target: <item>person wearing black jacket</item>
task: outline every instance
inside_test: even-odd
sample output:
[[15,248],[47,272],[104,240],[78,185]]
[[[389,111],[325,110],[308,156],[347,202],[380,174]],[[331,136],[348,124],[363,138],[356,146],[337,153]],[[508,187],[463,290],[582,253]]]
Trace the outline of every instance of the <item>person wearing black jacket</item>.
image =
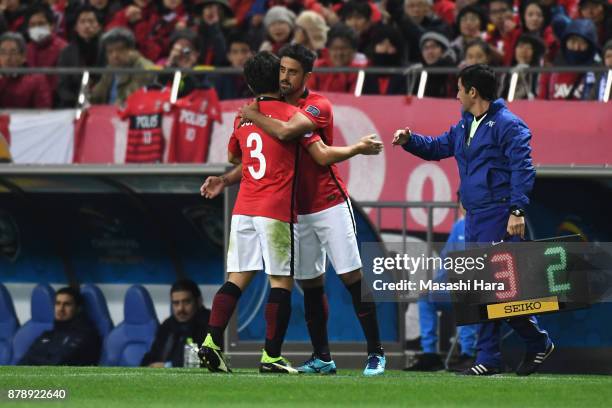
[[[66,48],[64,48],[60,54],[57,64],[58,67],[92,67],[101,66],[103,58],[99,48],[99,38],[102,26],[95,9],[91,6],[85,5],[78,9],[75,14],[75,18],[76,24],[73,39]],[[60,75],[56,92],[56,106],[62,108],[72,108],[76,107],[81,84],[82,75]]]
[[69,365],[80,366],[97,364],[101,354],[101,339],[95,327],[81,310],[82,298],[77,289],[66,287],[57,291],[55,298],[54,314],[55,318],[53,329],[45,332],[37,338],[26,353],[18,363],[18,365]]
[[172,315],[162,323],[157,332],[150,350],[143,358],[140,366],[159,367],[182,367],[184,347],[188,338],[192,338],[195,344],[201,344],[206,333],[210,311],[203,306],[202,294],[196,283],[190,280],[178,280],[171,288]]

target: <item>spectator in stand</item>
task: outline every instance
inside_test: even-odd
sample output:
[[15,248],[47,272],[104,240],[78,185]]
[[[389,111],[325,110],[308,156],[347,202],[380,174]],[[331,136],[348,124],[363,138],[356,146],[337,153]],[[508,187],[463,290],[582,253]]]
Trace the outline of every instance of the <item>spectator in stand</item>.
[[[105,33],[101,39],[101,43],[104,50],[107,62],[109,68],[137,68],[150,69],[154,67],[153,63],[142,56],[135,48],[135,38],[131,31],[125,28],[115,28]],[[105,73],[94,87],[91,93],[90,102],[97,104],[111,104],[122,105],[130,94],[149,83],[152,80],[151,75],[143,74],[123,74]]]
[[[449,67],[453,67],[457,65],[456,57],[453,50],[451,49],[449,40],[443,35],[437,32],[431,31],[422,35],[420,42],[421,56],[423,67],[428,68]],[[431,97],[445,98],[453,96],[453,88],[452,83],[454,76],[447,74],[433,74],[429,73],[426,84],[424,96]]]
[[[362,53],[367,53],[367,49],[373,46],[372,39],[374,23],[371,21],[372,17],[372,9],[368,3],[359,1],[351,0],[342,7],[341,12],[342,22],[352,29],[358,34],[359,41],[357,50]],[[404,48],[402,44],[402,49]]]
[[[518,74],[518,78],[513,99],[534,99],[537,93],[538,81],[538,74],[522,72],[522,68],[541,66],[543,57],[545,53],[545,47],[544,43],[540,38],[530,34],[522,34],[517,41],[515,46],[513,64]],[[502,81],[502,88],[501,97],[508,95],[512,75],[504,74]]]
[[312,51],[319,57],[326,44],[329,28],[326,23],[324,18],[316,12],[307,10],[300,13],[296,20],[296,27],[293,42],[304,46]]
[[[51,10],[47,6],[37,5],[30,9],[27,17],[28,35],[30,41],[27,45],[26,56],[28,66],[33,67],[52,67],[56,66],[61,52],[68,44],[53,32],[54,28],[54,16]],[[58,77],[54,75],[46,75],[49,86],[52,91],[56,88]]]
[[[606,88],[608,77],[610,74],[610,70],[612,70],[612,39],[605,44],[602,52],[604,65],[608,70],[602,77],[599,82],[598,91],[598,101],[604,101]],[[612,100],[612,95],[608,95],[609,99],[608,100]]]
[[465,55],[465,60],[459,65],[462,67],[478,64],[497,65],[496,62],[500,56],[494,52],[490,44],[481,39],[476,39],[469,42],[466,46]]
[[117,0],[86,0],[86,4],[91,5],[96,11],[98,18],[102,25],[104,27],[112,21],[116,14],[121,8],[121,1]]
[[[76,21],[73,39],[67,47],[61,51],[57,65],[59,67],[98,67],[102,65],[103,57],[99,45],[99,41],[101,30],[101,26],[99,17],[94,8],[88,5],[85,5],[78,9],[75,14]],[[81,85],[81,75],[62,75],[59,78],[56,94],[57,100],[56,106],[64,108],[73,108],[77,105],[77,101]]]
[[481,9],[475,6],[465,6],[467,7],[461,8],[457,16],[457,21],[456,25],[459,31],[459,36],[452,41],[451,45],[459,61],[464,58],[465,46],[470,41],[483,37],[486,26],[486,18]]
[[5,19],[2,13],[0,13],[0,34],[2,34],[8,30],[8,27]]
[[[0,108],[52,108],[52,92],[48,82],[44,75],[36,74],[30,74],[26,75],[18,74],[4,74],[0,76]],[[26,66],[26,44],[22,34],[11,32],[6,32],[0,36],[0,68],[18,68]]]
[[295,23],[296,15],[290,10],[282,6],[273,6],[265,15],[264,24],[267,39],[261,44],[260,51],[269,51],[277,54],[283,46],[291,42],[293,36],[293,32],[295,28]]
[[496,53],[500,55],[502,64],[506,66],[510,66],[513,56],[515,43],[521,33],[518,21],[513,12],[513,0],[490,0],[488,7],[489,19],[490,23],[485,39],[493,48]]
[[233,13],[227,1],[217,0],[206,0],[201,3],[201,13],[200,11],[201,20],[197,28],[199,35],[202,40],[202,47],[200,51],[200,63],[204,65],[209,65],[220,66],[225,64],[226,60],[227,45],[223,29],[225,23],[233,14]]
[[8,31],[17,32],[22,32],[24,27],[27,13],[27,9],[28,5],[27,0],[24,5],[21,0],[3,0],[0,4],[0,10],[7,25]]
[[204,307],[202,295],[200,290],[196,283],[190,280],[179,280],[172,285],[170,292],[172,315],[162,323],[158,329],[150,351],[145,354],[141,363],[142,366],[157,367],[184,367],[184,347],[188,338],[192,339],[194,343],[198,345],[202,343],[208,326],[210,311]]
[[[597,36],[595,26],[591,20],[579,19],[571,22],[566,28],[561,41],[561,51],[554,62],[555,66],[589,67],[598,65],[597,44]],[[572,100],[597,100],[597,91],[598,75],[592,72],[580,73],[564,72],[562,73],[545,73],[541,75],[538,96],[543,99]]]
[[161,58],[159,45],[150,43],[150,37],[156,25],[160,18],[156,4],[153,0],[132,0],[132,2],[124,8],[116,13],[111,21],[106,26],[106,30],[118,27],[125,27],[130,29],[134,34],[138,50],[147,58],[153,60]]
[[435,31],[449,38],[451,37],[451,31],[450,27],[433,13],[433,0],[405,0],[404,5],[404,15],[399,25],[406,43],[405,51],[409,61],[415,63],[420,61],[421,54],[420,49],[420,39],[423,34],[428,31]]
[[580,0],[579,9],[581,17],[593,21],[597,30],[598,44],[602,46],[610,39],[612,39],[612,5],[609,4],[607,0]]
[[[323,57],[316,60],[315,67],[357,67],[362,68],[367,66],[367,59],[362,54],[359,58],[357,51],[358,38],[355,31],[342,23],[338,23],[329,30],[327,45],[327,53]],[[313,73],[308,88],[319,91],[351,93],[355,92],[355,87],[357,80],[357,73],[351,72],[342,72],[338,73]]]
[[529,0],[521,4],[521,19],[522,33],[541,38],[546,48],[545,58],[548,63],[552,63],[559,49],[559,45],[553,33],[552,27],[550,25],[550,10],[542,6],[538,0]]
[[[376,67],[401,67],[405,65],[403,39],[399,30],[391,26],[383,25],[378,25],[372,34],[373,46],[367,55],[371,66]],[[366,74],[363,87],[363,94],[396,95],[407,95],[407,78],[402,74]]]
[[[253,96],[245,81],[242,74],[234,75],[211,75],[211,79],[214,83],[220,100],[248,98]],[[226,57],[229,62],[231,67],[242,70],[247,60],[252,57],[254,53],[248,40],[245,35],[237,31],[231,34],[228,38],[228,51]]]
[[82,308],[83,301],[79,291],[73,288],[66,287],[57,291],[55,296],[54,317],[54,324],[52,329],[44,332],[35,340],[26,353],[18,363],[20,365],[70,365],[75,366],[96,365],[100,359],[102,342],[97,330],[93,324],[87,317]]

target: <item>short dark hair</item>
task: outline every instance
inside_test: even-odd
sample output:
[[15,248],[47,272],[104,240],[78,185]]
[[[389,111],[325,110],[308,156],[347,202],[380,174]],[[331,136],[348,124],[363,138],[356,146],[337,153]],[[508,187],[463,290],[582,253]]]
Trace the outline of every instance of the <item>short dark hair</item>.
[[459,73],[458,77],[466,91],[469,91],[472,87],[476,89],[480,97],[488,101],[492,101],[496,99],[497,87],[495,74],[489,66],[485,64],[476,64],[463,68]]
[[279,91],[279,82],[280,60],[277,56],[270,52],[266,51],[262,51],[246,61],[244,68],[244,76],[247,83],[256,96],[265,93],[274,93]]
[[56,297],[61,294],[66,294],[72,297],[76,305],[80,307],[83,303],[83,298],[78,289],[71,287],[63,287],[56,292]]
[[331,27],[328,33],[327,44],[326,44],[328,48],[335,39],[342,39],[349,43],[350,47],[356,50],[358,48],[358,44],[359,40],[356,32],[351,28],[342,23],[338,23]]
[[8,41],[13,41],[17,46],[21,54],[25,54],[26,50],[26,44],[25,40],[21,34],[17,32],[6,32],[0,35],[0,45],[5,42]]
[[480,23],[480,31],[484,31],[486,29],[487,19],[486,15],[480,7],[472,5],[469,5],[462,8],[457,14],[456,19],[456,23],[457,31],[461,30],[460,29],[460,20],[467,14],[474,14],[479,17]]
[[89,4],[84,4],[80,6],[79,6],[75,12],[74,15],[74,24],[75,26],[81,14],[86,13],[93,13],[96,19],[100,25],[103,25],[103,21],[101,19],[100,15],[98,14],[98,10]]
[[300,44],[289,44],[291,45],[286,45],[280,50],[279,55],[281,59],[285,57],[293,59],[299,62],[303,69],[305,73],[312,72],[313,70],[314,63],[316,59],[316,55],[306,47]]
[[357,1],[353,0],[348,2],[341,7],[340,14],[342,19],[345,20],[351,16],[358,15],[370,21],[372,14],[372,10],[368,2],[362,1]]
[[49,23],[49,24],[53,25],[55,21],[55,17],[50,7],[42,4],[35,4],[28,9],[26,19],[26,25],[29,24],[31,17],[37,14],[43,14],[45,18]]
[[190,292],[193,296],[196,299],[202,296],[201,292],[197,284],[193,280],[187,279],[182,279],[177,281],[173,284],[171,288],[170,293],[181,292],[181,291]]
[[201,38],[197,34],[192,31],[188,29],[179,29],[181,30],[176,30],[170,35],[169,44],[169,49],[171,49],[178,40],[184,39],[188,41],[193,45],[194,51],[201,53],[202,51],[202,42]]
[[252,51],[253,49],[252,45],[249,41],[246,34],[243,31],[237,30],[229,33],[227,39],[227,50],[229,50],[230,49],[232,44],[236,43],[247,44]]
[[511,11],[513,7],[513,1],[511,0],[489,0],[488,3],[489,8],[491,4],[495,2],[504,3],[508,6]]

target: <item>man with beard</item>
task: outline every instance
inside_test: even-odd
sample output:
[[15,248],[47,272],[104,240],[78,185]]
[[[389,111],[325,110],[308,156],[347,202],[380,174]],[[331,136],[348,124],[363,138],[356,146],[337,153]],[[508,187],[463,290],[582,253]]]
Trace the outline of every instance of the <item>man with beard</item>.
[[154,341],[149,352],[144,355],[141,366],[158,367],[182,367],[184,363],[184,347],[189,337],[197,344],[201,344],[206,333],[210,311],[203,306],[203,300],[201,292],[196,283],[191,280],[179,280],[172,285],[170,293],[172,310],[172,315],[162,323],[158,330]]
[[82,297],[78,290],[71,287],[66,287],[57,291],[55,296],[54,317],[54,324],[53,329],[46,331],[38,337],[18,363],[20,365],[94,365],[99,362],[101,351],[101,339],[95,327],[89,320],[82,309],[83,302]]

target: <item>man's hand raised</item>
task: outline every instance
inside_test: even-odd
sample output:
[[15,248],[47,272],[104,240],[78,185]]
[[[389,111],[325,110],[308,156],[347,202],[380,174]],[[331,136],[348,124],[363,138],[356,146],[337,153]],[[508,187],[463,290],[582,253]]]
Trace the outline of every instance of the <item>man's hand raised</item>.
[[409,139],[411,135],[411,131],[409,127],[406,127],[406,128],[395,131],[392,143],[394,145],[403,145],[408,142]]
[[359,153],[365,155],[378,155],[383,149],[383,143],[377,139],[377,134],[370,134],[361,138],[358,144]]

